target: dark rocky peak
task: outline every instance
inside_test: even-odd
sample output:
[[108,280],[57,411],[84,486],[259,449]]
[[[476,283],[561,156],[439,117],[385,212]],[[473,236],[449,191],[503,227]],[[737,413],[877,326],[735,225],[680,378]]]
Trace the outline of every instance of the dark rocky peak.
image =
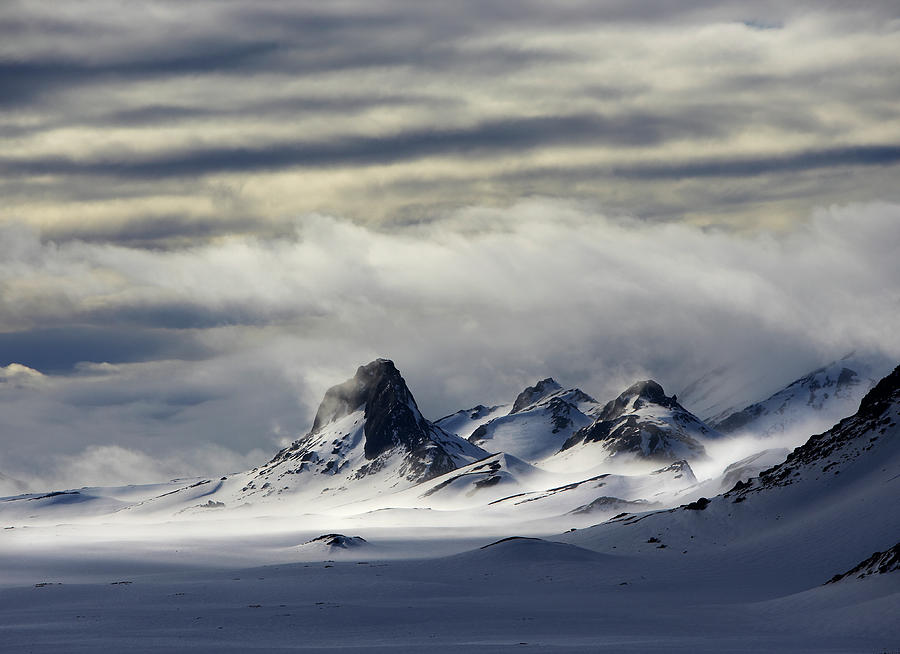
[[368,364],[360,367],[353,378],[328,390],[317,412],[311,431],[313,435],[327,425],[360,409],[364,409],[365,423],[365,454],[367,459],[372,459],[396,445],[402,444],[411,450],[422,446],[427,437],[429,425],[422,416],[404,380],[391,360],[378,359]]
[[622,416],[632,404],[634,409],[639,409],[646,404],[650,403],[669,408],[679,408],[675,396],[667,397],[661,385],[651,379],[635,383],[627,389],[617,398],[607,403],[600,415],[601,420],[614,420]]
[[622,394],[626,396],[636,396],[658,404],[665,402],[668,400],[661,385],[653,380],[638,381],[629,388]]
[[[633,384],[614,400],[607,403],[592,424],[577,431],[563,443],[560,452],[582,443],[603,442],[612,456],[622,454],[633,455],[646,460],[675,461],[684,458],[701,459],[706,457],[704,446],[696,438],[716,436],[715,432],[678,404],[675,396],[667,397],[662,387],[655,381],[647,380]],[[663,409],[640,413],[641,409],[651,405]],[[668,416],[664,421],[660,416]]]
[[318,409],[310,433],[315,433],[328,424],[365,407],[367,417],[372,410],[389,405],[399,404],[415,406],[414,401],[402,377],[392,361],[385,359],[378,359],[359,367],[354,377],[328,389]]
[[510,412],[511,415],[519,412],[538,401],[563,389],[556,381],[551,378],[546,378],[536,383],[534,386],[530,386],[523,390],[517,397]]

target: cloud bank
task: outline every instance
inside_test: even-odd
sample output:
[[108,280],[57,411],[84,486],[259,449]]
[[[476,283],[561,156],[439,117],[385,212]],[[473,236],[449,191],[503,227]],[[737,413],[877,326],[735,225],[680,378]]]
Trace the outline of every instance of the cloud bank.
[[[358,365],[381,355],[392,358],[404,374],[425,414],[433,418],[479,402],[509,401],[526,385],[549,375],[606,401],[636,379],[653,377],[674,393],[709,371],[725,367],[723,394],[741,395],[736,401],[754,402],[812,368],[854,350],[900,360],[900,339],[894,327],[900,317],[900,204],[879,203],[822,208],[794,230],[753,234],[603,215],[582,203],[535,199],[508,208],[470,207],[429,222],[387,230],[321,214],[302,216],[284,236],[229,236],[188,248],[156,250],[82,241],[46,242],[28,225],[6,225],[0,234],[0,427],[4,440],[0,472],[18,479],[67,479],[80,484],[125,481],[137,468],[164,475],[217,474],[265,460],[277,447],[305,433],[324,389],[351,376]],[[137,464],[144,455],[159,463]]]
[[579,198],[614,214],[752,229],[790,226],[821,204],[900,200],[895,181],[900,158],[898,7],[896,2],[845,3],[688,0],[676,3],[571,0],[557,3],[488,1],[445,3],[430,1],[245,3],[153,1],[135,4],[90,0],[68,9],[47,3],[7,2],[0,7],[0,166],[1,220],[26,222],[52,240],[80,239],[159,248],[191,245],[225,234],[284,234],[296,216],[315,211],[375,224],[427,221],[467,205],[511,206],[525,197]]

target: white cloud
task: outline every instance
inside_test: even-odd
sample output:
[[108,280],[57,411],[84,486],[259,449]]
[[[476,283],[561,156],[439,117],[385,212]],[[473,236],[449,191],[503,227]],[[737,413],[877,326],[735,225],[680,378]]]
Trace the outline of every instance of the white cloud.
[[0,366],[0,385],[8,385],[15,388],[32,388],[42,384],[47,377],[35,369],[16,363],[11,363],[5,366]]
[[[523,386],[549,374],[606,400],[637,378],[656,377],[671,394],[701,374],[724,365],[744,401],[754,401],[814,367],[854,349],[899,360],[900,266],[893,246],[900,241],[900,206],[892,204],[851,205],[820,210],[805,224],[788,233],[742,234],[604,216],[580,204],[535,199],[507,209],[467,208],[436,222],[386,232],[323,215],[304,216],[293,237],[278,239],[232,237],[183,251],[153,251],[83,243],[55,245],[26,242],[27,257],[1,259],[0,283],[18,292],[5,295],[5,314],[36,333],[48,321],[59,327],[93,324],[128,334],[151,323],[162,338],[182,338],[185,332],[208,349],[207,357],[189,361],[152,353],[107,365],[84,364],[67,376],[49,375],[47,388],[0,388],[0,425],[7,447],[0,469],[12,475],[24,466],[41,475],[40,452],[71,456],[90,446],[127,448],[166,461],[166,476],[191,473],[199,468],[187,462],[181,474],[174,453],[215,443],[233,453],[221,461],[244,461],[255,450],[258,461],[306,429],[325,388],[350,376],[358,365],[380,355],[394,358],[427,415],[434,417],[474,403],[510,400]],[[200,317],[191,329],[161,329],[167,320],[184,321],[184,315]],[[49,303],[64,278],[67,302]],[[105,481],[112,481],[114,467],[94,467]],[[89,457],[85,473],[103,456]]]

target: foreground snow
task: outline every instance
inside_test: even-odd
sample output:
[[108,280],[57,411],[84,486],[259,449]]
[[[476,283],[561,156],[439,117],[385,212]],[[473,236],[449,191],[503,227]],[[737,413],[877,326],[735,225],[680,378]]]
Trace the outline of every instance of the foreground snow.
[[[659,549],[609,554],[547,541],[511,540],[482,549],[468,540],[442,541],[441,547],[455,546],[463,552],[429,559],[379,559],[377,549],[360,551],[348,560],[280,563],[261,567],[223,566],[214,551],[224,543],[211,540],[179,560],[180,544],[170,544],[169,556],[140,557],[143,543],[113,548],[119,559],[92,555],[90,546],[45,554],[21,553],[14,566],[24,568],[0,586],[0,634],[5,652],[188,651],[498,652],[527,650],[546,652],[876,652],[896,647],[900,633],[895,620],[900,604],[896,575],[809,586],[773,575],[758,576],[746,560],[688,553],[676,561]],[[393,541],[393,553],[430,551],[431,540]],[[285,545],[302,539],[286,533],[278,540]],[[245,556],[261,544],[247,539]],[[215,565],[203,565],[205,553]],[[4,555],[4,569],[14,562]]]

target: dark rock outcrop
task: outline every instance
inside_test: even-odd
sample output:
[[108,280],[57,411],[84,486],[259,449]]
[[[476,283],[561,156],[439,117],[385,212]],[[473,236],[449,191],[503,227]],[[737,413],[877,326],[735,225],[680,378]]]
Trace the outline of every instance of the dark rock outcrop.
[[838,574],[831,578],[826,584],[835,583],[847,578],[854,577],[861,579],[868,576],[900,571],[900,542],[884,552],[875,552],[869,557],[850,570],[841,574]]
[[551,378],[546,378],[537,382],[534,386],[530,386],[523,390],[517,397],[510,412],[511,415],[519,412],[538,401],[563,389],[556,381]]
[[[601,442],[611,455],[628,454],[647,459],[666,461],[681,459],[685,457],[700,458],[706,455],[703,446],[695,437],[700,436],[714,437],[718,434],[680,405],[675,398],[666,396],[662,387],[654,380],[646,380],[632,385],[614,400],[608,402],[592,424],[575,432],[562,446],[561,452],[582,443]],[[643,410],[658,407],[660,415],[655,417]]]

